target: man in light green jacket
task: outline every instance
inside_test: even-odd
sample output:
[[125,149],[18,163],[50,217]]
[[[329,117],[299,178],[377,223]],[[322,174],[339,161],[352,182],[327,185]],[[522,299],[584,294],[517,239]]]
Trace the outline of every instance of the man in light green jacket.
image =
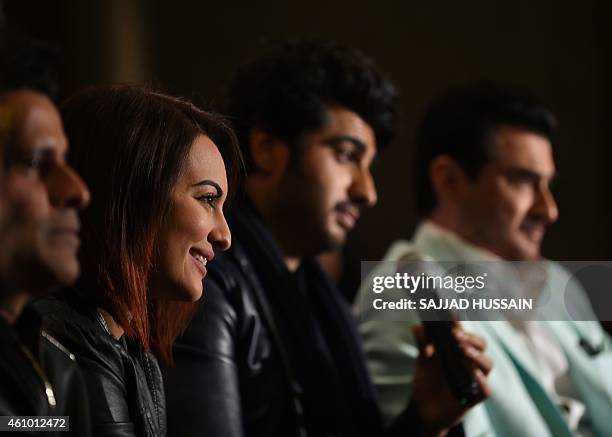
[[[558,209],[549,187],[556,173],[551,144],[556,126],[555,118],[538,100],[523,90],[492,83],[475,83],[450,92],[433,102],[421,124],[417,139],[416,180],[418,211],[422,219],[411,242],[399,241],[393,244],[384,261],[415,260],[458,261],[541,261],[540,246],[547,226],[557,221]],[[464,329],[478,333],[488,341],[488,354],[495,363],[489,379],[493,394],[490,399],[472,409],[463,422],[466,436],[612,436],[612,356],[609,337],[601,329],[583,289],[559,265],[544,260],[548,289],[555,293],[565,293],[564,316],[536,321],[511,322],[506,320],[464,322]],[[360,304],[371,290],[362,287],[356,305],[369,364],[385,415],[390,420],[405,404],[411,392],[413,372],[418,350],[408,325],[419,323],[418,315],[410,312],[404,322],[383,321],[370,306]],[[573,321],[569,314],[581,314],[582,322]]]

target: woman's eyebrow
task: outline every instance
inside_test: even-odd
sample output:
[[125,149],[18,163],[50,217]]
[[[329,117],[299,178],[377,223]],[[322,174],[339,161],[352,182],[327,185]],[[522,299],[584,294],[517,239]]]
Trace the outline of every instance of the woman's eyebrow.
[[203,180],[201,181],[196,183],[191,186],[197,187],[195,186],[201,186],[208,185],[213,187],[217,189],[217,195],[220,197],[224,196],[223,195],[223,191],[221,187],[215,182],[211,180]]

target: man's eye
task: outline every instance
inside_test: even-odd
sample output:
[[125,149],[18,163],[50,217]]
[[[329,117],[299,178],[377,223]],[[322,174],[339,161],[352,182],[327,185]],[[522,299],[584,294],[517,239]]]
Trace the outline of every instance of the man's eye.
[[50,162],[39,155],[37,155],[33,157],[26,157],[20,160],[19,159],[19,163],[29,171],[38,172],[42,176],[46,175],[50,167]]
[[48,174],[55,163],[55,159],[53,155],[46,150],[36,150],[30,153],[17,153],[11,157],[10,161],[21,168],[26,170],[30,173],[36,173],[43,177]]
[[519,186],[528,186],[535,185],[539,182],[538,178],[531,175],[516,174],[514,175],[509,175],[508,180],[511,184]]
[[514,178],[509,178],[509,182],[514,185],[531,185],[532,183],[533,182],[529,179],[525,178],[516,177]]
[[338,161],[343,163],[352,162],[358,162],[359,158],[359,154],[356,151],[347,149],[337,149],[336,154]]

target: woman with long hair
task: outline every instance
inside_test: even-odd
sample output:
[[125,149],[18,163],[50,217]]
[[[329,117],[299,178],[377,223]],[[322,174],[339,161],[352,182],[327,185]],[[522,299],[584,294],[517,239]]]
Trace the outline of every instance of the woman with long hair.
[[93,203],[82,215],[81,277],[76,286],[39,302],[37,307],[45,313],[47,329],[71,349],[82,369],[89,388],[95,436],[164,436],[166,427],[163,384],[156,358],[166,365],[172,365],[172,343],[187,325],[203,292],[203,279],[215,252],[229,248],[231,235],[224,217],[223,207],[236,189],[242,162],[234,134],[221,116],[201,110],[188,102],[139,87],[123,85],[88,88],[69,99],[62,109],[67,134],[71,147],[68,160],[90,187]]

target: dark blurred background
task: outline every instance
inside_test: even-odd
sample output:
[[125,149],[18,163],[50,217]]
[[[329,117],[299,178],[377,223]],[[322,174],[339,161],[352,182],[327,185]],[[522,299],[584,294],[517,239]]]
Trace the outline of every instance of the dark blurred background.
[[390,243],[399,237],[409,238],[415,226],[411,172],[414,129],[425,106],[433,97],[451,85],[480,78],[507,81],[527,86],[541,96],[558,115],[561,127],[555,154],[561,177],[554,188],[561,211],[559,223],[552,226],[545,241],[544,253],[554,260],[612,260],[612,188],[610,173],[612,135],[607,125],[612,116],[612,3],[608,0],[559,1],[541,0],[391,2],[311,0],[307,2],[224,2],[140,0],[5,0],[5,18],[9,26],[58,43],[63,47],[63,96],[87,85],[105,82],[148,82],[174,94],[186,96],[202,104],[214,103],[236,65],[271,44],[289,38],[312,36],[329,37],[367,52],[394,81],[401,92],[401,129],[399,137],[375,164],[374,173],[378,183],[379,205],[365,214],[345,249],[343,287],[350,296],[359,279],[359,260],[379,260]]

